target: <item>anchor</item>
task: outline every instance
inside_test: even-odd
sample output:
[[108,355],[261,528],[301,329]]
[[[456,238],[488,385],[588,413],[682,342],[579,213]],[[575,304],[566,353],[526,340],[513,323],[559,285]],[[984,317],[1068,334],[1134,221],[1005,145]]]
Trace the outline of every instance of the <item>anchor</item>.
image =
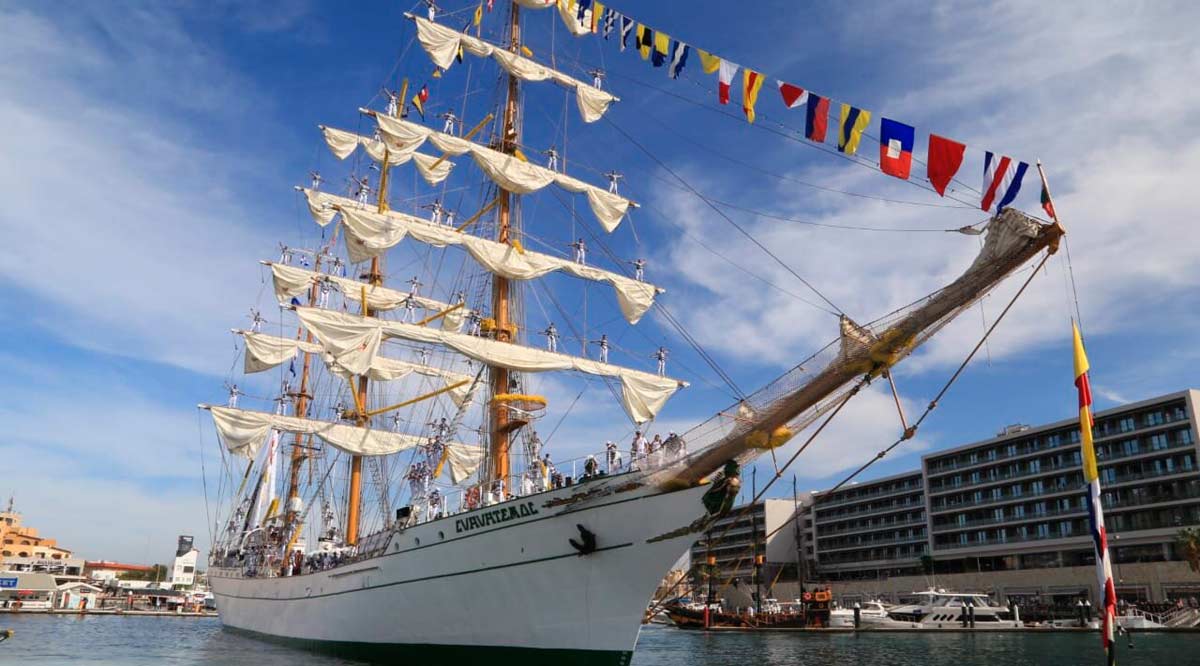
[[579,531],[582,543],[578,542],[573,538],[568,540],[571,546],[578,551],[581,556],[590,554],[597,549],[597,544],[596,535],[581,524],[575,525]]

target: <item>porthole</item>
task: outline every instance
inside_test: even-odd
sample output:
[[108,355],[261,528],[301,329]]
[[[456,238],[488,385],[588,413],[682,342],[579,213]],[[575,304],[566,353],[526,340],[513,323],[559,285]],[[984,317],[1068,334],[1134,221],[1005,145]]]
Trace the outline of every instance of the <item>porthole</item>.
[[440,531],[438,533],[439,539],[444,539],[444,532]]
[[415,545],[420,545],[420,541],[419,538],[415,538],[414,541]]

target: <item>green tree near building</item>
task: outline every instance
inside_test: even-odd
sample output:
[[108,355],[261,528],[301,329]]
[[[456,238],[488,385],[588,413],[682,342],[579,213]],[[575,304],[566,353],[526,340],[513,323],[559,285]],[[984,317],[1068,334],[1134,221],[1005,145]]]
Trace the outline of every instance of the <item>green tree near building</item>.
[[1175,543],[1177,551],[1180,555],[1188,564],[1191,570],[1195,573],[1200,573],[1200,529],[1194,528],[1184,528],[1179,531],[1176,536]]

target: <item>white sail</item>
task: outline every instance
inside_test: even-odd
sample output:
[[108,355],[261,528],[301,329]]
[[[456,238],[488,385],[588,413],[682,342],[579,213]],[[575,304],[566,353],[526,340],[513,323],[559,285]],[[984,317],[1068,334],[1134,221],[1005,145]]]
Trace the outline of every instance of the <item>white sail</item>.
[[[237,331],[245,341],[244,371],[248,374],[264,371],[281,365],[294,359],[300,351],[319,355],[330,370],[347,379],[355,375],[340,365],[328,354],[320,344],[247,331]],[[447,394],[459,407],[465,402],[469,392],[472,376],[379,355],[374,358],[366,374],[371,379],[377,381],[395,381],[415,374],[443,380],[448,389]]]
[[297,312],[302,323],[341,364],[347,367],[369,367],[385,337],[442,345],[477,361],[521,372],[542,372],[560,370],[572,370],[594,375],[619,378],[622,385],[622,404],[626,412],[635,423],[642,423],[653,418],[677,390],[687,384],[678,380],[624,367],[525,346],[500,342],[486,338],[442,331],[369,317],[362,317],[313,308],[299,307]]
[[281,434],[279,430],[272,430],[262,465],[262,474],[258,492],[250,514],[251,525],[256,526],[262,525],[268,514],[272,503],[278,499],[277,478],[279,464],[278,455],[280,446]]
[[533,82],[551,80],[576,92],[577,105],[584,121],[590,123],[600,119],[613,101],[620,101],[617,97],[605,91],[538,63],[531,59],[492,45],[473,36],[410,14],[405,15],[415,21],[419,42],[438,68],[447,69],[452,65],[460,50],[479,57],[491,57],[507,72],[520,79]]
[[453,162],[435,156],[419,153],[414,150],[389,150],[383,142],[350,132],[321,125],[327,145],[336,158],[344,160],[361,144],[370,157],[378,163],[382,163],[385,157],[389,166],[397,166],[412,161],[423,178],[429,185],[438,185],[446,179],[454,166]]
[[630,200],[598,187],[538,165],[523,161],[514,156],[402,119],[374,113],[381,134],[389,149],[414,150],[429,140],[437,149],[452,155],[470,154],[485,174],[505,190],[518,194],[527,194],[541,189],[553,183],[570,192],[585,194],[593,214],[607,232],[614,231],[629,208],[636,205]]
[[[353,260],[362,261],[380,255],[407,237],[438,247],[460,246],[489,271],[508,279],[525,280],[534,279],[555,271],[561,271],[580,278],[610,285],[614,288],[621,311],[629,323],[636,324],[653,304],[656,295],[664,290],[652,284],[635,280],[612,272],[459,232],[452,228],[436,224],[417,217],[394,211],[379,213],[359,207],[350,199],[305,190],[310,196],[310,210],[324,205],[335,214],[342,214],[347,249]],[[461,330],[460,327],[442,326],[448,330]],[[320,223],[321,219],[314,212],[314,219]],[[460,319],[469,313],[461,313]]]
[[[255,458],[259,447],[272,429],[285,432],[315,435],[329,445],[350,454],[368,456],[388,455],[417,447],[426,442],[428,438],[403,433],[391,432],[317,420],[235,408],[201,405],[210,410],[218,433],[230,452],[251,460]],[[483,456],[476,447],[453,442],[446,445],[449,450],[456,451],[449,462],[459,465],[456,474],[464,478],[474,472]]]
[[330,275],[277,263],[270,263],[275,291],[279,303],[288,304],[291,298],[307,293],[314,282],[320,284],[323,280],[337,287],[344,297],[356,302],[361,302],[364,288],[368,306],[373,310],[391,310],[401,308],[411,298],[416,307],[433,312],[448,311],[441,319],[441,327],[446,330],[459,331],[470,311],[461,307],[448,312],[454,305],[432,299],[347,278]]

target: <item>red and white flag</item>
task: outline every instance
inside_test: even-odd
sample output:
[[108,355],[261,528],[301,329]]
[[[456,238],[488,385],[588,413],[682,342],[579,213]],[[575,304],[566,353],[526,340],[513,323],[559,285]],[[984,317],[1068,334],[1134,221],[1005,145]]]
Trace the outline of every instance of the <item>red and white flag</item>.
[[718,68],[719,88],[719,104],[728,104],[730,97],[730,90],[732,81],[739,68],[737,64],[722,59]]
[[803,88],[781,81],[776,81],[784,104],[790,109],[794,109],[806,104],[808,99],[808,92]]

